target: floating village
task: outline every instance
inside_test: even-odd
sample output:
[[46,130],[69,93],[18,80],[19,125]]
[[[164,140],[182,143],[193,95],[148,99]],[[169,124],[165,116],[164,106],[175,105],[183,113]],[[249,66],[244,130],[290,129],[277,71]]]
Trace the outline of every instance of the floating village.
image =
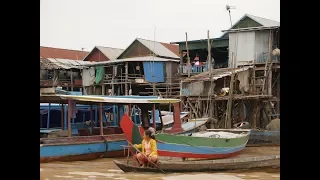
[[[176,172],[193,172],[216,171],[259,168],[280,168],[280,153],[263,156],[240,156],[246,148],[260,146],[280,146],[280,22],[248,14],[245,14],[228,29],[224,30],[222,37],[210,38],[210,32],[203,35],[204,39],[188,40],[188,32],[180,42],[161,42],[139,38],[134,39],[125,49],[110,47],[96,46],[89,52],[40,46],[40,163],[93,160],[101,158],[117,158],[113,161],[123,172],[155,172],[159,173]],[[134,159],[136,153],[141,152],[132,144],[141,144],[145,131],[150,127],[154,128],[154,132],[159,160],[142,167],[138,166]]]

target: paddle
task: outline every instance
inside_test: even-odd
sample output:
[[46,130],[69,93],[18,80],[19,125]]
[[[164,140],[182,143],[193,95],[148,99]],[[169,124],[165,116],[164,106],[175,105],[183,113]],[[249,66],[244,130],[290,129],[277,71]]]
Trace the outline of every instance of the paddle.
[[[159,167],[154,163],[146,157],[149,163],[150,161],[154,166],[165,174],[165,172]],[[132,144],[128,141],[127,141],[129,144],[131,146],[137,151],[143,155],[141,151],[138,149]],[[145,156],[145,155],[144,154],[144,156]]]

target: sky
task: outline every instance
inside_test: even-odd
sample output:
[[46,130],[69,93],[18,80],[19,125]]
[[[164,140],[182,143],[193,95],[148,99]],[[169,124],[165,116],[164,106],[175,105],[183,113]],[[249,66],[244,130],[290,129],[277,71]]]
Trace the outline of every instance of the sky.
[[188,40],[206,39],[208,29],[210,33],[210,38],[216,38],[222,35],[221,31],[230,28],[230,23],[229,14],[226,9],[226,5],[234,6],[236,8],[231,10],[231,17],[233,24],[245,14],[249,14],[281,22],[280,21],[280,0],[40,0],[40,46],[80,50],[91,51],[94,46],[101,46],[119,48],[125,49],[137,38],[149,39],[167,43],[187,40],[185,34],[188,33]]

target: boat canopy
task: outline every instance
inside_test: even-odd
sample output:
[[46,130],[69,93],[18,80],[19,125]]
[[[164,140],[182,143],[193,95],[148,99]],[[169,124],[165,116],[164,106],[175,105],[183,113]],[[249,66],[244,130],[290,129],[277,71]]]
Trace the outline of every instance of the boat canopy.
[[161,98],[153,98],[155,97],[148,98],[145,96],[141,96],[141,99],[136,96],[131,98],[131,97],[126,96],[122,97],[120,96],[116,97],[110,96],[102,96],[82,95],[62,95],[58,94],[54,95],[41,95],[40,93],[40,103],[44,102],[51,103],[67,103],[67,100],[72,100],[87,103],[85,104],[100,103],[121,104],[162,104],[177,103],[181,101],[179,99]]

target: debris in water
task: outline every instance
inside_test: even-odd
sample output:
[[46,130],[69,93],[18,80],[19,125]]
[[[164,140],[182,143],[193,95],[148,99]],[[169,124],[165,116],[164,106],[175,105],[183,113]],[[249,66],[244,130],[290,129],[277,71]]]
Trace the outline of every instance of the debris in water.
[[112,169],[107,170],[110,172],[123,173],[123,171],[122,170]]

